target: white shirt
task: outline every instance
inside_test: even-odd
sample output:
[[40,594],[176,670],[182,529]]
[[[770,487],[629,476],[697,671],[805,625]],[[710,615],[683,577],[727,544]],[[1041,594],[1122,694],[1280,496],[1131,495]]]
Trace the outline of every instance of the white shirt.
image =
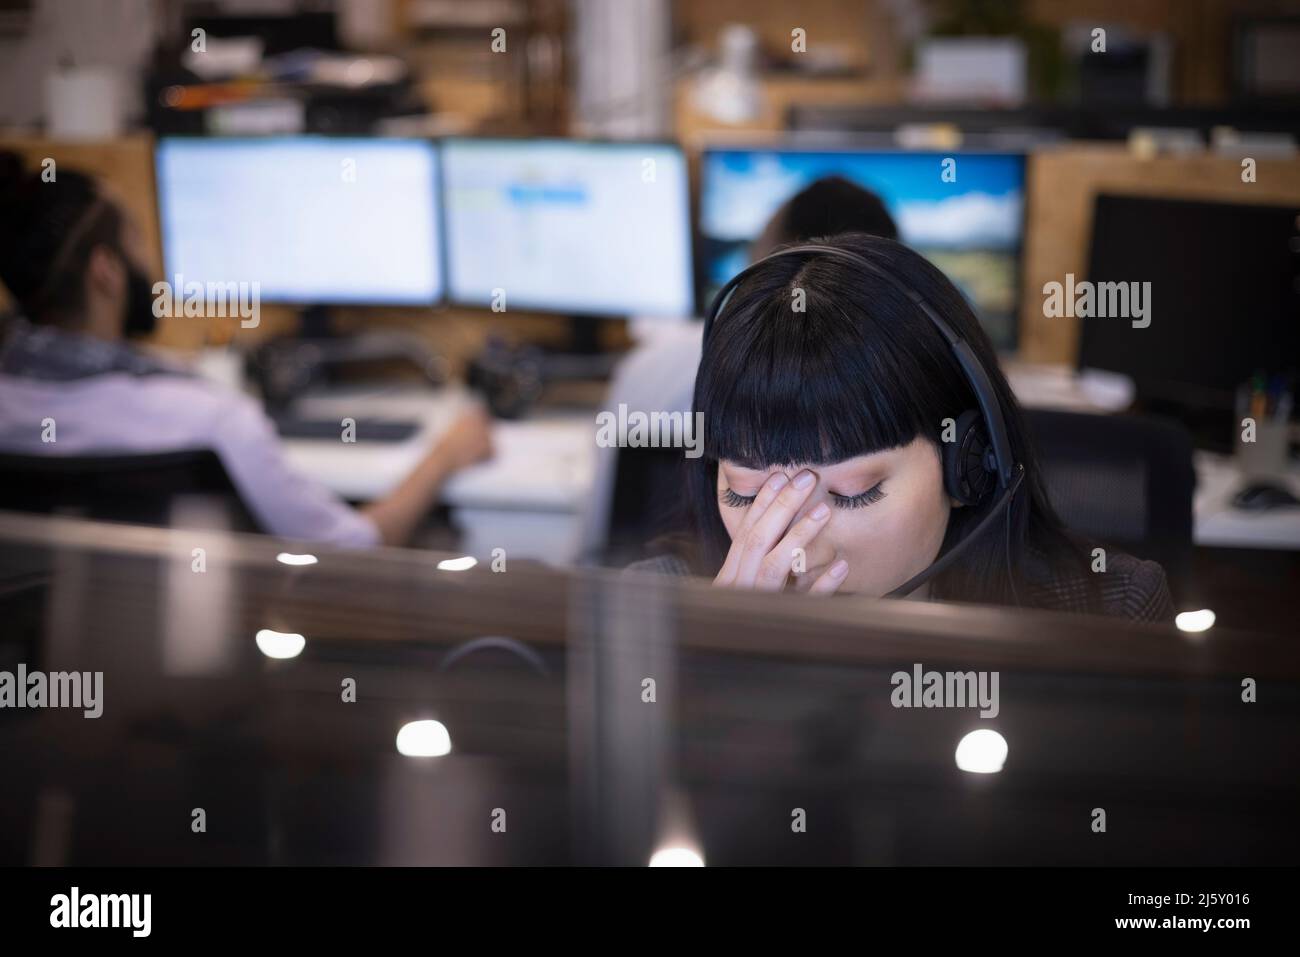
[[[375,546],[380,541],[376,525],[325,488],[289,467],[273,424],[253,399],[204,380],[172,375],[136,375],[114,372],[67,381],[53,381],[0,374],[0,450],[21,454],[80,455],[143,454],[206,449],[218,455],[243,502],[265,531],[280,537],[358,548]],[[55,442],[42,442],[43,420],[54,419]]]
[[[692,414],[695,380],[702,353],[703,322],[650,325],[645,331],[645,336],[617,367],[608,388],[604,408],[613,412],[623,403],[632,411]],[[619,448],[598,448],[592,489],[587,497],[582,517],[582,547],[585,554],[596,554],[607,544]]]

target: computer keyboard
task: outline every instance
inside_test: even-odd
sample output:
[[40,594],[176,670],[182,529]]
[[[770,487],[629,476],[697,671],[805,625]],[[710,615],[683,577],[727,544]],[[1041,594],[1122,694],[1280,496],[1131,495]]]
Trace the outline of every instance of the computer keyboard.
[[[275,423],[278,433],[282,438],[299,439],[341,440],[344,430],[341,418],[320,419],[286,416],[276,418]],[[371,419],[355,419],[354,435],[357,442],[402,442],[414,436],[420,430],[420,422],[407,420]]]

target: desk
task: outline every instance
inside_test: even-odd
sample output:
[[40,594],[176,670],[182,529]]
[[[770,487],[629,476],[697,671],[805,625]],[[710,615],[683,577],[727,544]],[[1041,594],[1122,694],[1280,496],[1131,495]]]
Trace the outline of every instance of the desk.
[[[487,562],[495,548],[505,548],[507,558],[532,558],[556,564],[569,564],[578,558],[580,514],[592,484],[595,467],[594,413],[542,413],[521,422],[497,421],[493,429],[494,458],[457,474],[446,484],[440,500],[451,509],[453,524],[461,531],[463,551]],[[403,386],[338,389],[302,398],[296,408],[308,418],[383,418],[419,421],[421,431],[405,442],[361,442],[349,444],[315,439],[286,439],[286,453],[292,465],[350,501],[370,501],[388,494],[403,480],[472,399],[459,387],[440,390]]]
[[1026,408],[1047,408],[1068,411],[1106,413],[1121,412],[1133,403],[1135,389],[1132,380],[1125,376],[1093,370],[1080,373],[1071,367],[1060,364],[1032,363],[1003,358],[1001,366],[1016,397]]
[[[520,422],[498,421],[494,428],[495,458],[455,476],[444,489],[442,501],[452,509],[452,521],[462,534],[464,551],[486,562],[496,547],[506,548],[507,557],[532,558],[555,564],[572,563],[601,539],[592,530],[591,502],[602,495],[601,483],[613,483],[612,468],[600,475],[592,412],[541,413]],[[286,451],[293,465],[347,499],[367,502],[388,493],[405,477],[470,399],[464,389],[435,390],[402,386],[340,390],[304,398],[300,409],[306,416],[407,419],[422,422],[421,432],[406,442],[345,444],[305,439],[286,440]],[[1300,509],[1280,509],[1262,513],[1242,512],[1231,507],[1231,498],[1245,481],[1228,457],[1197,453],[1194,540],[1200,546],[1300,550]],[[1123,382],[1098,375],[1079,376],[1066,366],[1005,361],[1003,366],[1014,391],[1025,406],[1101,412],[1118,411],[1132,399]],[[637,392],[642,407],[671,409],[689,400],[683,384],[660,402]],[[662,366],[654,366],[651,378],[658,389],[665,389]],[[1300,495],[1300,472],[1292,472],[1290,485]],[[684,352],[690,357],[699,346],[691,341]],[[674,352],[673,368],[685,368]]]
[[[0,863],[279,865],[644,864],[665,839],[698,845],[709,864],[1283,865],[1300,855],[1300,756],[1293,739],[1300,708],[1300,648],[1292,639],[1217,628],[1192,639],[1171,627],[1016,609],[744,592],[663,576],[511,565],[508,573],[438,570],[447,554],[410,549],[318,550],[314,566],[284,566],[274,539],[204,532],[207,571],[193,574],[194,532],[0,513],[0,662],[27,662],[34,670],[102,672],[103,716],[86,721],[75,708],[46,707],[1,714]],[[899,708],[892,674],[922,667],[997,676],[997,717],[978,718],[975,703]],[[974,779],[953,767],[957,743],[981,724],[997,731],[1009,748],[1005,770]],[[429,718],[443,723],[452,751],[438,758],[398,753],[399,728]],[[302,636],[297,655],[272,659],[255,637],[263,628]],[[1090,832],[1088,808],[1113,808],[1117,841]],[[194,807],[206,808],[212,828],[204,839],[179,839]],[[511,638],[522,654],[465,645],[485,635]],[[1262,704],[1239,703],[1241,676],[1258,678]],[[797,834],[786,823],[796,805],[816,824]],[[494,808],[509,809],[509,832],[496,833],[488,824]],[[657,678],[656,704],[641,700],[644,676]],[[357,701],[340,700],[342,678],[356,679]]]
[[[1197,483],[1194,499],[1194,543],[1199,546],[1256,549],[1300,550],[1300,508],[1283,508],[1260,512],[1247,512],[1234,508],[1231,499],[1248,481],[1230,456],[1197,451],[1194,461]],[[1121,411],[1132,401],[1132,386],[1121,377],[1092,372],[1081,375],[1064,365],[1042,364],[1006,361],[1003,368],[1017,397],[1025,407],[1104,413]],[[1293,469],[1283,482],[1300,497],[1300,470]]]
[[[1194,498],[1194,540],[1197,545],[1240,548],[1300,550],[1300,508],[1278,508],[1261,512],[1249,512],[1234,508],[1230,500],[1247,481],[1229,456],[1198,452],[1195,458],[1197,485]],[[1293,468],[1284,480],[1273,480],[1290,487],[1293,494],[1300,496],[1300,472]]]

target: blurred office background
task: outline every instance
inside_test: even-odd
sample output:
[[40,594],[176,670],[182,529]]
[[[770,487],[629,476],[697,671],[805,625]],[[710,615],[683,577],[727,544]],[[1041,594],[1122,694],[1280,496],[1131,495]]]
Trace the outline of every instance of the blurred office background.
[[[670,520],[653,457],[593,446],[593,414],[624,399],[648,411],[683,407],[682,388],[640,389],[636,360],[675,335],[690,338],[710,293],[743,265],[768,216],[805,183],[838,174],[879,193],[908,241],[944,269],[973,302],[1023,403],[1032,410],[1058,508],[1079,531],[1166,564],[1181,609],[1213,608],[1221,620],[1287,630],[1300,574],[1294,412],[1300,192],[1300,4],[1278,0],[1082,0],[1078,2],[670,0],[206,0],[8,0],[0,5],[0,145],[104,176],[137,217],[158,274],[198,280],[262,277],[261,322],[244,329],[237,318],[165,318],[156,341],[190,354],[206,373],[261,393],[281,425],[294,463],[354,502],[392,488],[449,416],[430,396],[467,381],[487,394],[500,417],[497,459],[454,479],[444,495],[443,529],[427,541],[486,560],[493,548],[555,564],[625,562]],[[1073,279],[1152,282],[1154,324],[1045,315],[1043,285]],[[367,395],[367,467],[338,455],[332,422]],[[311,172],[352,160],[383,175],[361,179],[345,203],[336,191],[311,191]],[[1259,419],[1259,443],[1240,446],[1242,415]],[[302,342],[329,342],[304,357]]]
[[[389,492],[444,430],[468,383],[496,411],[495,457],[450,481],[417,549],[337,554],[258,537],[208,539],[209,571],[195,576],[190,537],[149,530],[32,520],[11,508],[174,524],[250,524],[210,456],[115,463],[101,474],[3,456],[0,532],[1,665],[105,670],[109,705],[101,722],[54,709],[0,714],[11,786],[0,790],[0,859],[7,863],[319,863],[646,862],[653,851],[707,863],[1281,863],[1295,858],[1295,596],[1300,593],[1300,486],[1293,401],[1300,350],[1300,3],[1277,0],[194,0],[0,0],[0,147],[104,177],[136,218],[158,277],[262,283],[261,319],[169,317],[155,336],[213,378],[260,395],[281,431],[291,463],[354,503]],[[677,411],[688,405],[699,316],[711,292],[744,263],[768,216],[804,183],[838,174],[878,192],[909,242],[941,266],[971,299],[1032,422],[1055,504],[1075,530],[1166,566],[1183,631],[1000,610],[840,600],[829,606],[533,566],[620,565],[671,524],[681,450],[598,448],[594,415],[603,410]],[[996,723],[953,709],[912,712],[885,705],[889,672],[914,660],[1004,671],[1005,709]],[[1153,283],[1152,323],[1045,316],[1043,286],[1070,278]],[[1114,839],[1088,829],[1094,805],[1115,813]],[[357,417],[362,440],[341,451],[339,416]],[[1242,675],[1260,681],[1260,703],[1241,704]],[[191,808],[210,812],[210,834],[189,833]],[[641,698],[644,675],[659,676],[659,708]],[[791,807],[809,810],[809,835],[791,832]],[[1240,443],[1243,416],[1257,420],[1257,443]],[[510,811],[509,834],[489,828],[499,808]],[[356,680],[357,704],[339,702],[344,679]],[[498,549],[512,573],[488,573]]]

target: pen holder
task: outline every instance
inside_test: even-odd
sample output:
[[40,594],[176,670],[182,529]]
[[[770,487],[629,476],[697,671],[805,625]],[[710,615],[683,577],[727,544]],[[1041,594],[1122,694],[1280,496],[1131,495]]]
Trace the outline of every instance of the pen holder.
[[1254,442],[1243,442],[1240,428],[1237,433],[1235,453],[1236,462],[1245,477],[1274,478],[1282,476],[1287,472],[1288,458],[1288,422],[1261,420],[1256,423]]

